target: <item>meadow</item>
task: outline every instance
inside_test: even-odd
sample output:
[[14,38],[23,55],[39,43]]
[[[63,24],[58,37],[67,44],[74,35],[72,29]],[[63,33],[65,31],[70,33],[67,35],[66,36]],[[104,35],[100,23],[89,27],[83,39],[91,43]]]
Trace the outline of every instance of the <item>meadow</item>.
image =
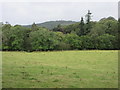
[[62,51],[34,52],[15,52],[3,51],[2,54],[2,65],[3,75],[2,80],[3,78],[2,84],[3,88],[117,88],[118,86],[118,51],[116,50],[83,50],[79,51]]

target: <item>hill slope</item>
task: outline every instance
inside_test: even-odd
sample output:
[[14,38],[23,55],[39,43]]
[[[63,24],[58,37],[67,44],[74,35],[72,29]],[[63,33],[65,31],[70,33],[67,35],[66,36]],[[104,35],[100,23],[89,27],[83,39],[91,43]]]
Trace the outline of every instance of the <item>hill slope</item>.
[[[50,21],[42,23],[35,24],[38,26],[44,27],[49,29],[53,29],[55,27],[60,24],[63,25],[68,25],[76,23],[75,21],[66,21],[60,20],[62,21]],[[31,27],[31,25],[23,25],[26,27]]]

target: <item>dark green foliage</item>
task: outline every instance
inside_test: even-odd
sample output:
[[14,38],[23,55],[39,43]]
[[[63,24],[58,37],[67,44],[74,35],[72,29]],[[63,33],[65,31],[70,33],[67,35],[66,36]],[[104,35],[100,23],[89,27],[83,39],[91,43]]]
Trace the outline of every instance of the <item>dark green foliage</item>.
[[34,23],[33,23],[31,27],[31,30],[35,31],[39,29],[37,25]]
[[64,32],[62,33],[66,34],[69,33],[73,33],[73,32],[77,34],[78,36],[80,32],[79,33],[80,29],[80,28],[79,24],[81,23],[74,23],[76,24],[67,25],[69,26],[64,26],[62,27]]
[[49,30],[45,28],[37,26],[35,23],[33,23],[31,28],[24,27],[19,25],[11,26],[9,23],[2,25],[2,29],[0,29],[1,32],[2,30],[2,34],[0,31],[0,35],[2,36],[2,47],[0,47],[1,50],[1,48],[4,50],[9,50],[14,51],[12,50],[18,51],[16,50],[27,51],[40,51],[59,50],[77,50],[96,49],[104,49],[108,50],[115,49],[120,49],[119,43],[120,37],[119,39],[120,32],[120,28],[119,30],[120,24],[120,20],[118,20],[118,21],[111,17],[101,19],[100,21],[96,22],[90,21],[91,19],[91,15],[90,11],[88,11],[86,24],[84,21],[82,17],[80,23],[75,23],[70,25],[66,25],[64,26],[59,24],[59,25],[52,30]]
[[0,21],[0,52],[2,49],[2,23]]
[[39,29],[40,30],[36,31],[30,33],[30,37],[28,38],[30,38],[31,46],[32,46],[32,50],[36,51],[43,50],[43,51],[50,50],[54,50],[55,46],[56,46],[58,41],[57,40],[55,37],[57,36],[52,32],[48,31],[48,30],[43,28],[39,28]]
[[85,29],[84,24],[85,26],[84,22],[83,17],[81,17],[80,26],[80,31],[78,35],[81,36],[81,35],[85,35]]
[[106,19],[100,21],[99,23],[105,26],[104,30],[106,34],[107,33],[111,35],[117,35],[118,31],[118,21],[114,19],[113,20],[111,16],[111,19],[110,17]]
[[57,33],[57,31],[65,33],[64,32],[64,30],[60,24],[56,27],[52,29],[54,30],[52,31],[56,31]]
[[86,19],[85,30],[85,35],[87,35],[91,30],[92,26],[91,25],[91,20],[90,22],[91,18],[91,14],[92,14],[89,9],[88,12],[86,15]]
[[80,37],[75,34],[71,33],[73,34],[67,34],[65,38],[66,39],[66,43],[69,44],[72,50],[77,49],[82,49],[81,46],[82,48],[82,43],[80,39]]
[[86,23],[89,24],[91,19],[91,14],[92,14],[89,9],[88,12],[86,15]]
[[118,46],[120,50],[120,17],[118,20],[118,33],[116,37],[118,40]]
[[3,50],[23,50],[23,49],[24,45],[23,47],[24,37],[24,31],[25,31],[24,27],[20,26],[21,25],[16,25],[13,27],[7,24],[3,26],[2,31],[2,38],[3,44],[2,42],[3,46]]

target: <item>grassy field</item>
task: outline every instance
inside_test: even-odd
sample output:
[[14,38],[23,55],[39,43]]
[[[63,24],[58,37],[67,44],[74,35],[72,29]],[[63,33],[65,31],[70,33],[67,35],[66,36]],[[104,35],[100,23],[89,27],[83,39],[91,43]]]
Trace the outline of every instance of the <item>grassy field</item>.
[[3,88],[51,88],[99,88],[117,88],[118,86],[118,51],[111,50],[109,51],[100,51],[94,50],[96,51],[63,51],[43,52],[34,52],[30,53],[26,52],[2,52],[3,56],[3,80],[2,85],[3,83]]

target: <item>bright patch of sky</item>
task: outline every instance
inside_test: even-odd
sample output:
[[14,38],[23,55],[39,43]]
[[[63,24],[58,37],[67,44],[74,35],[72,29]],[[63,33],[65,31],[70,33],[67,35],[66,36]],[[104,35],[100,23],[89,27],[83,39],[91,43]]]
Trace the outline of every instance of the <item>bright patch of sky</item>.
[[[53,0],[53,2],[47,2],[47,0],[43,2],[2,2],[0,5],[1,6],[0,11],[0,17],[0,21],[5,22],[7,21],[8,22],[13,25],[18,24],[24,25],[31,24],[34,22],[36,23],[40,23],[48,21],[63,20],[81,21],[80,20],[80,18],[85,16],[88,10],[90,10],[92,14],[92,19],[93,21],[97,21],[101,19],[102,18],[111,16],[117,19],[118,17],[118,2],[114,1],[115,2],[110,1],[112,2],[77,2],[77,0],[75,0],[73,3],[72,0],[69,2],[56,2]],[[34,0],[29,0],[32,1]]]

